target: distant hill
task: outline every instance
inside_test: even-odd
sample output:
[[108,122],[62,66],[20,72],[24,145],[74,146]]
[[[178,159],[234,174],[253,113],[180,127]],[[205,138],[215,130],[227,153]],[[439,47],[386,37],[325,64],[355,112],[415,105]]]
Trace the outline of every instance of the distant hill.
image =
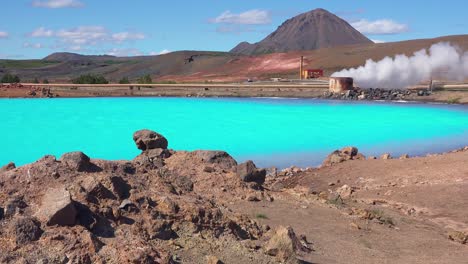
[[250,55],[301,50],[312,50],[346,45],[359,44],[368,44],[373,42],[352,27],[349,23],[324,9],[317,9],[301,14],[286,21],[275,31],[258,43],[252,44],[244,41],[230,51],[233,53]]
[[116,58],[115,56],[107,55],[83,55],[74,53],[62,52],[57,52],[59,53],[54,53],[42,59],[45,61],[74,61],[85,60],[104,59],[111,59]]
[[439,42],[449,42],[460,47],[463,51],[468,51],[468,35],[458,35],[435,38],[376,44],[372,43],[348,45],[304,51],[295,51],[257,55],[244,55],[225,52],[193,51],[180,51],[162,55],[130,57],[94,56],[65,53],[55,53],[41,60],[0,60],[0,77],[6,73],[18,74],[23,82],[31,81],[37,78],[41,80],[46,78],[52,82],[68,82],[72,79],[82,74],[102,74],[112,82],[117,82],[124,77],[134,80],[149,73],[155,81],[202,82],[209,81],[220,82],[243,81],[249,78],[254,79],[267,79],[273,77],[284,77],[297,78],[300,56],[305,56],[305,68],[320,68],[325,70],[325,74],[329,75],[341,69],[363,65],[367,59],[379,60],[387,56],[393,56],[397,54],[404,54],[409,55],[418,50],[429,47],[433,44]]

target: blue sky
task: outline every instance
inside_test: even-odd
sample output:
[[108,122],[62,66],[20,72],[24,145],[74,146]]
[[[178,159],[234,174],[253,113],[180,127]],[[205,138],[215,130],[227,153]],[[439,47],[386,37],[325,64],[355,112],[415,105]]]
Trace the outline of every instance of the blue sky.
[[298,14],[317,8],[324,8],[345,19],[371,39],[385,42],[460,34],[467,34],[468,24],[466,13],[468,1],[464,0],[427,1],[411,0],[354,0],[185,0],[165,1],[149,0],[3,0],[2,5],[2,22],[0,26],[0,58],[20,59],[33,58],[41,58],[53,52],[66,51],[87,54],[107,54],[123,56],[156,54],[180,50],[205,50],[228,51],[241,41],[257,42],[273,31],[285,20]]

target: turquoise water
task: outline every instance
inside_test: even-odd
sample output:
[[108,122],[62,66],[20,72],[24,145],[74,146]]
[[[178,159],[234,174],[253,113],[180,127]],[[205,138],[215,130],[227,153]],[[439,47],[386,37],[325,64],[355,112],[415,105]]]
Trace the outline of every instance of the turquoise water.
[[284,167],[292,165],[311,166],[319,164],[328,153],[338,148],[351,145],[356,146],[366,155],[377,155],[387,152],[397,155],[407,153],[414,155],[449,150],[468,145],[468,107],[424,104],[402,104],[326,101],[310,99],[202,98],[93,98],[85,99],[0,99],[0,165],[12,161],[20,165],[34,161],[46,154],[60,155],[65,152],[81,150],[93,158],[116,159],[131,159],[139,154],[132,139],[133,131],[144,128],[152,129],[166,136],[169,141],[169,147],[178,150],[192,150],[199,149],[226,150],[239,161],[252,159],[260,166],[273,166]]

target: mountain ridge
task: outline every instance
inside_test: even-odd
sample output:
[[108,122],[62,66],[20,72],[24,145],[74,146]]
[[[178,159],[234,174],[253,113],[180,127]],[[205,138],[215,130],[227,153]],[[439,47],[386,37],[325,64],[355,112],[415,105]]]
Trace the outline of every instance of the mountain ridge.
[[373,42],[351,26],[349,23],[335,15],[324,9],[319,8],[311,11],[300,14],[283,22],[275,31],[259,42],[253,44],[246,42],[241,42],[230,51],[233,53],[251,55],[302,50],[312,50],[346,45],[361,44],[369,44]]

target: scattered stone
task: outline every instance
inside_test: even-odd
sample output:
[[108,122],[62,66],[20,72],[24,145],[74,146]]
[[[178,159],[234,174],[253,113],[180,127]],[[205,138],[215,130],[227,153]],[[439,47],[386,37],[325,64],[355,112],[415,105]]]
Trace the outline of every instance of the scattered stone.
[[137,147],[139,149],[143,151],[151,149],[167,149],[168,145],[168,142],[166,138],[160,134],[156,132],[147,129],[143,129],[143,130],[136,131],[133,135],[133,140],[134,140]]
[[212,256],[208,256],[206,257],[207,261],[206,264],[222,264],[224,263],[217,258],[218,257]]
[[263,184],[265,182],[266,172],[264,169],[259,170],[253,162],[254,161],[248,161],[246,162],[238,165],[237,168],[237,175],[245,182],[254,182],[259,184]]
[[36,221],[34,219],[25,217],[23,218],[15,219],[12,224],[11,231],[15,237],[15,241],[17,245],[23,245],[33,241],[37,241],[42,234],[42,230],[40,228],[40,224]]
[[352,229],[360,230],[361,228],[359,225],[354,222],[352,222],[351,224],[350,222],[350,227],[354,228]]
[[343,185],[343,186],[337,189],[336,192],[342,199],[349,199],[351,196],[353,192],[352,188],[351,187],[347,185]]
[[119,209],[126,210],[131,207],[136,207],[134,203],[131,201],[127,199],[125,199],[125,201],[124,199],[120,205],[119,204]]
[[272,167],[266,170],[266,177],[270,177],[274,178],[278,176],[278,169],[276,167]]
[[370,160],[375,160],[378,158],[374,156],[368,156],[367,159]]
[[280,226],[275,230],[274,234],[264,246],[265,252],[267,254],[276,257],[279,261],[284,262],[292,261],[296,259],[296,253],[299,251],[308,251],[307,247],[304,247],[296,235],[291,227]]
[[214,168],[210,166],[205,166],[203,171],[209,173],[210,173],[214,172]]
[[90,158],[82,152],[77,151],[79,152],[72,152],[63,154],[59,160],[64,164],[70,168],[70,169],[81,172],[89,171],[91,168]]
[[450,231],[448,234],[448,238],[453,241],[463,244],[464,244],[468,243],[468,234],[464,233],[465,232],[455,231]]
[[62,188],[58,188],[54,189],[49,189],[44,196],[42,200],[42,204],[36,214],[36,217],[43,223],[50,225],[69,226],[73,226],[76,222],[77,211],[69,193],[66,189]]
[[407,159],[411,157],[407,154],[403,154],[399,159]]
[[112,176],[110,179],[111,184],[113,193],[120,199],[127,199],[130,195],[131,186],[121,177],[119,176]]
[[388,153],[386,153],[382,155],[381,158],[381,159],[386,160],[392,159],[391,155]]
[[256,195],[252,194],[253,195],[249,195],[247,198],[247,201],[254,202],[259,202],[260,200]]

